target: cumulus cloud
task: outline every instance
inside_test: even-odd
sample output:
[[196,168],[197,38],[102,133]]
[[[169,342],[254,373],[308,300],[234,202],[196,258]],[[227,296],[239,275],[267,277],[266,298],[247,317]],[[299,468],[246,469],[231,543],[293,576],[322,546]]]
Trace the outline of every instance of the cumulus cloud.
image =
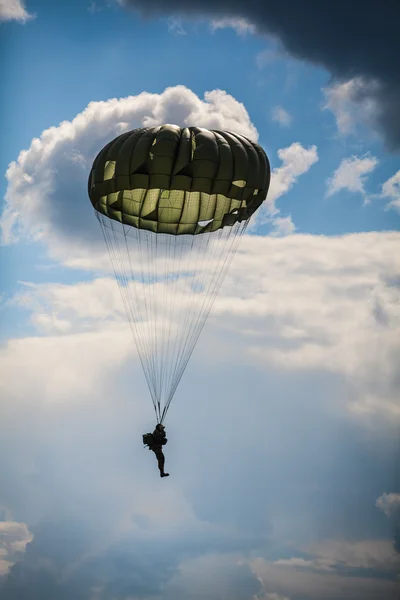
[[35,18],[35,15],[31,14],[27,11],[25,7],[25,3],[21,0],[0,0],[0,21],[8,21],[15,20],[24,23],[31,19]]
[[342,190],[347,190],[353,193],[359,193],[363,195],[366,202],[367,198],[365,187],[365,183],[368,175],[375,169],[378,164],[378,159],[372,156],[366,156],[362,158],[354,156],[350,158],[343,159],[339,166],[335,171],[333,175],[327,182],[327,196],[329,197]]
[[290,191],[297,183],[299,178],[310,170],[313,165],[319,160],[317,149],[314,145],[306,148],[297,141],[288,147],[278,150],[277,154],[282,163],[281,166],[272,169],[270,187],[267,198],[250,223],[250,231],[256,230],[260,225],[270,224],[272,228],[271,235],[288,235],[292,234],[296,228],[291,216],[283,217],[279,216],[280,212],[276,205],[277,200],[282,196]]
[[272,120],[277,123],[284,127],[288,127],[291,124],[292,120],[292,116],[281,106],[277,106],[272,109],[271,114]]
[[[191,18],[215,20],[242,20],[252,25],[257,33],[278,39],[287,52],[294,57],[326,68],[334,77],[333,93],[337,97],[330,102],[336,113],[340,112],[340,127],[349,127],[351,119],[342,115],[347,108],[338,110],[337,103],[344,105],[339,96],[341,95],[346,105],[353,104],[360,108],[360,113],[383,137],[388,148],[393,151],[400,151],[400,90],[397,59],[400,53],[400,43],[397,28],[398,9],[396,3],[383,3],[377,11],[375,5],[356,2],[346,9],[346,27],[343,29],[343,10],[341,4],[331,4],[327,10],[323,5],[316,7],[313,0],[300,3],[294,0],[284,3],[254,0],[189,0],[183,4],[180,0],[119,0],[121,5],[138,9],[147,15],[164,14],[177,14]],[[344,83],[348,86],[339,93],[336,86]],[[298,27],[300,21],[304,26]]]

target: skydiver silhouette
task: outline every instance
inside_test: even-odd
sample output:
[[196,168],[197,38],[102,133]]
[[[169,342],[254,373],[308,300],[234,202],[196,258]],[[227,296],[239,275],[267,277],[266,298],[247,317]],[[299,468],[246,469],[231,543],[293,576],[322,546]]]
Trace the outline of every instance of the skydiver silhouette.
[[163,453],[162,446],[166,444],[168,440],[167,441],[164,424],[157,424],[152,434],[153,440],[151,444],[149,444],[149,449],[153,451],[157,458],[158,463],[158,467],[160,471],[160,477],[165,477],[169,476],[169,473],[165,473],[164,469],[165,457]]

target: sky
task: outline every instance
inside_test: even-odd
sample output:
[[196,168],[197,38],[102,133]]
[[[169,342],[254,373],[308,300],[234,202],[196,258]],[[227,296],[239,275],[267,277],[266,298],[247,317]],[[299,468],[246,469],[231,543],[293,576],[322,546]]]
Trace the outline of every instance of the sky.
[[[387,0],[376,5],[355,1],[319,8],[315,2],[239,0],[84,0],[58,3],[47,0],[0,0],[1,97],[0,193],[0,595],[3,600],[355,600],[395,600],[400,595],[400,105],[398,4]],[[94,157],[107,142],[128,130],[167,123],[242,133],[265,149],[272,168],[271,186],[265,203],[253,217],[167,414],[166,466],[171,477],[160,479],[155,458],[142,444],[141,435],[155,425],[150,395],[87,191],[87,179]]]

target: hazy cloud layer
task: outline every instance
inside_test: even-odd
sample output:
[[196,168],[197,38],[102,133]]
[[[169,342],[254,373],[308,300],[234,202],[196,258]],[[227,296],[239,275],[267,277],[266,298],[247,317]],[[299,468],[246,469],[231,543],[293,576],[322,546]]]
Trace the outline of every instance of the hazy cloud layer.
[[[378,7],[371,3],[367,5],[359,0],[345,5],[341,2],[330,4],[329,8],[312,0],[300,3],[294,0],[279,3],[272,0],[189,0],[183,4],[180,0],[118,0],[120,5],[139,9],[146,15],[171,14],[197,18],[205,18],[231,26],[234,22],[243,24],[238,31],[251,31],[252,26],[258,33],[276,36],[288,52],[295,57],[325,67],[340,84],[350,82],[347,87],[345,101],[359,107],[366,122],[382,134],[388,148],[394,151],[400,151],[400,85],[398,77],[398,57],[400,53],[400,40],[397,29],[398,15],[398,6],[396,2],[384,2]],[[337,107],[338,93],[334,83],[335,101],[332,95],[329,101],[333,108]],[[339,124],[343,132],[344,118],[339,115]]]
[[[384,489],[394,492],[393,461],[397,429],[392,442],[387,418],[394,425],[399,414],[396,386],[399,328],[397,234],[384,232],[331,238],[294,235],[281,239],[246,236],[243,242],[170,413],[167,464],[172,476],[161,489],[153,456],[141,446],[140,433],[152,426],[150,402],[113,280],[105,277],[74,285],[50,284],[24,285],[15,301],[38,330],[35,337],[11,340],[0,351],[1,434],[0,438],[1,504],[12,510],[13,517],[35,536],[4,582],[7,600],[32,585],[40,598],[87,598],[90,590],[95,600],[138,598],[202,597],[195,591],[228,590],[231,598],[300,598],[357,598],[355,588],[364,590],[367,598],[391,597],[398,562],[390,539],[384,539],[377,500]],[[395,505],[392,495],[379,501],[379,508]],[[211,381],[211,391],[202,393]]]

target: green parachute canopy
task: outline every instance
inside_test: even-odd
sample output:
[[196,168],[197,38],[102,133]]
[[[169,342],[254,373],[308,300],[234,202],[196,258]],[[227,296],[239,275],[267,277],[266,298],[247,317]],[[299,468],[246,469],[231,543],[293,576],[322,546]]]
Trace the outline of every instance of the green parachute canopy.
[[266,198],[270,182],[270,165],[264,150],[257,144],[239,134],[196,127],[181,128],[172,124],[154,127],[137,129],[118,136],[101,150],[93,163],[88,182],[89,196],[102,229],[147,381],[158,421],[162,422],[236,250],[240,238],[246,229],[249,219]]

